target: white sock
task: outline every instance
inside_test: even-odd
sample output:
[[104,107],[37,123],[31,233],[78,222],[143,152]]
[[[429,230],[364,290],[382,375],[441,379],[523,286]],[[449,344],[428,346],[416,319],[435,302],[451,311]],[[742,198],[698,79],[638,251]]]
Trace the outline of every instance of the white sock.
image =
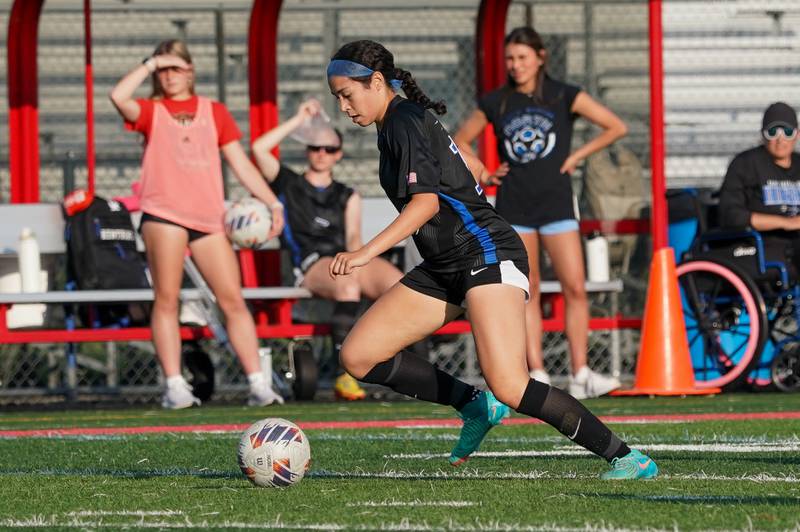
[[529,376],[534,379],[545,384],[550,384],[550,379],[548,374],[545,370],[539,369],[529,370]]
[[575,373],[573,377],[575,381],[581,383],[585,382],[588,378],[590,374],[590,370],[588,366],[583,366],[577,373]]
[[259,371],[247,375],[247,377],[251,390],[259,390],[264,387],[265,381],[265,377],[263,372]]
[[175,375],[177,376],[168,377],[166,380],[166,384],[168,389],[173,389],[181,387],[185,388],[188,384],[182,375]]

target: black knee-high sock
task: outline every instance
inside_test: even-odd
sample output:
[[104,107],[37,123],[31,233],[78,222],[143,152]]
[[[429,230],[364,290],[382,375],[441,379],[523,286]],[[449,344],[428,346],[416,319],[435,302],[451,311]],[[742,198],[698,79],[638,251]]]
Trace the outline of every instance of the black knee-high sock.
[[360,306],[360,302],[341,301],[335,303],[331,320],[331,337],[333,345],[333,360],[335,364],[335,375],[339,375],[343,372],[340,367],[340,353],[341,347],[347,335],[357,320],[358,311]]
[[631,449],[623,442],[605,425],[593,414],[574,398],[561,390],[531,379],[517,408],[517,412],[541,419],[555,428],[568,438],[590,451],[610,461],[614,458],[625,456]]
[[415,398],[444,405],[452,406],[459,410],[479,394],[480,390],[442,371],[427,361],[403,350],[392,358],[373,367],[361,380],[364,382],[384,385],[397,392]]

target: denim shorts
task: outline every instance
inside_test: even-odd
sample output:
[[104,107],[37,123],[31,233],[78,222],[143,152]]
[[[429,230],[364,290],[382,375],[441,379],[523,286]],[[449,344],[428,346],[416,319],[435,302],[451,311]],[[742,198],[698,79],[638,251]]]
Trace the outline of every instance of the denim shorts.
[[579,230],[579,224],[577,220],[573,219],[567,219],[547,223],[536,227],[517,225],[512,225],[512,228],[519,234],[538,232],[542,235],[554,235]]

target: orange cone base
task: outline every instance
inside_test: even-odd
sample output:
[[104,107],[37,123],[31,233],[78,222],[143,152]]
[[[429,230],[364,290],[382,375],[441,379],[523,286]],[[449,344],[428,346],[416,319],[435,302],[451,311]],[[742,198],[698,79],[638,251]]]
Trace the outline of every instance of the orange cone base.
[[609,395],[614,396],[678,396],[701,395],[709,395],[722,392],[720,388],[709,388],[701,389],[697,388],[677,389],[671,389],[667,390],[659,388],[632,388],[634,389],[612,391]]
[[639,355],[637,359],[636,375],[633,389],[616,391],[611,394],[617,396],[645,395],[674,396],[715,394],[722,390],[711,388],[698,388],[695,384],[693,369],[689,349],[677,278],[674,251],[670,248],[663,248],[655,251],[651,263],[650,275],[643,319],[643,323]]

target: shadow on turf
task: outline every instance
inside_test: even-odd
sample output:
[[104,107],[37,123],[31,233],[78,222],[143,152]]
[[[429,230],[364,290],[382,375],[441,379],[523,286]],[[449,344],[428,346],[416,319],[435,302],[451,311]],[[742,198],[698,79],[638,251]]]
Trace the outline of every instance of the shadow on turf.
[[754,496],[706,495],[642,495],[610,493],[585,493],[585,497],[594,497],[606,499],[635,501],[642,502],[652,502],[670,504],[687,504],[706,505],[710,504],[721,505],[761,504],[772,505],[786,505],[797,506],[800,498],[796,497],[774,496]]

